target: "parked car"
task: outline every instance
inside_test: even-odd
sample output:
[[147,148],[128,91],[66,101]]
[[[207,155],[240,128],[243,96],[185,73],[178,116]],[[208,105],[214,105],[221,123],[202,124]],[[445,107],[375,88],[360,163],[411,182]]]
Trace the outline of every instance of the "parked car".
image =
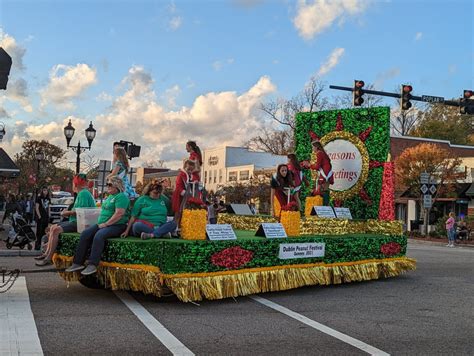
[[51,199],[50,214],[50,222],[52,223],[56,223],[60,221],[61,221],[61,212],[69,207],[74,201],[74,197],[70,196],[55,198],[53,194],[53,198]]

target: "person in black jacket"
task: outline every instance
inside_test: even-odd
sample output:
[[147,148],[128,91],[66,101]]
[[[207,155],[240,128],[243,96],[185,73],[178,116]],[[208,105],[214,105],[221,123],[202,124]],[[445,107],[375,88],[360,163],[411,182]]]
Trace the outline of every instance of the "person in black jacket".
[[14,213],[15,211],[21,214],[22,210],[21,206],[19,204],[16,199],[14,194],[9,194],[7,198],[5,213],[2,220],[2,224],[3,224],[5,220],[9,215]]
[[35,250],[40,250],[41,246],[41,238],[45,235],[45,231],[49,223],[50,215],[50,207],[51,201],[49,191],[47,187],[43,187],[41,191],[36,200],[35,206],[36,220],[37,224],[36,235]]

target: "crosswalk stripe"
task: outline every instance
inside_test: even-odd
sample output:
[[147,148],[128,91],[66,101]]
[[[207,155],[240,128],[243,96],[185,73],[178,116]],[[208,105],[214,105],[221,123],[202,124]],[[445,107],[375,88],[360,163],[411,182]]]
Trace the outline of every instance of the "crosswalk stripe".
[[113,291],[132,312],[153,334],[167,349],[171,351],[173,355],[177,355],[190,356],[195,354],[183,344],[156,319],[139,303],[131,296],[127,292],[121,291]]
[[266,306],[272,309],[282,313],[313,328],[327,334],[353,346],[372,355],[380,355],[389,356],[389,354],[383,351],[342,333],[306,317],[289,309],[271,301],[261,297],[257,296],[248,296],[253,300]]
[[42,349],[30,304],[29,295],[25,277],[18,277],[11,289],[5,293],[0,293],[0,355],[43,355]]

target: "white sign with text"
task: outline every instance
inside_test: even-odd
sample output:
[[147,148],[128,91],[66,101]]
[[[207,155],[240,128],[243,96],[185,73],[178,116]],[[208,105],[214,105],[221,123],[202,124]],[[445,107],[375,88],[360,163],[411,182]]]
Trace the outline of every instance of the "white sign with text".
[[352,216],[349,208],[341,207],[334,207],[334,210],[337,218],[340,219],[347,219],[352,220]]
[[279,254],[279,258],[282,259],[305,258],[319,257],[323,257],[325,254],[325,243],[290,243],[286,244],[280,244]]
[[206,227],[206,232],[209,239],[210,240],[214,241],[227,240],[236,240],[237,238],[230,224],[207,224]]
[[262,223],[257,231],[256,236],[264,236],[267,238],[286,238],[287,236],[286,232],[284,228],[281,223]]
[[353,187],[357,182],[361,175],[362,169],[362,155],[356,146],[349,141],[341,139],[336,139],[326,144],[324,148],[331,161],[334,178],[334,184],[330,186],[330,189],[334,191],[346,191]]
[[314,206],[313,210],[314,209],[317,216],[321,218],[336,218],[336,216],[331,206]]

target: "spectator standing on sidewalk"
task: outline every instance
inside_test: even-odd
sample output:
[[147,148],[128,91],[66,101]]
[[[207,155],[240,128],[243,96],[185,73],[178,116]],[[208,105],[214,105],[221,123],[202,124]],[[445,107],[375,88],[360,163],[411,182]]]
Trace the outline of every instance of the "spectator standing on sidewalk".
[[36,199],[35,208],[37,226],[36,233],[35,250],[40,250],[41,246],[41,238],[45,235],[45,231],[49,223],[50,215],[50,207],[51,201],[49,191],[47,187],[43,187],[40,193]]
[[447,232],[448,239],[448,243],[447,247],[454,247],[454,243],[456,234],[455,225],[455,214],[451,211],[447,220],[445,224]]

